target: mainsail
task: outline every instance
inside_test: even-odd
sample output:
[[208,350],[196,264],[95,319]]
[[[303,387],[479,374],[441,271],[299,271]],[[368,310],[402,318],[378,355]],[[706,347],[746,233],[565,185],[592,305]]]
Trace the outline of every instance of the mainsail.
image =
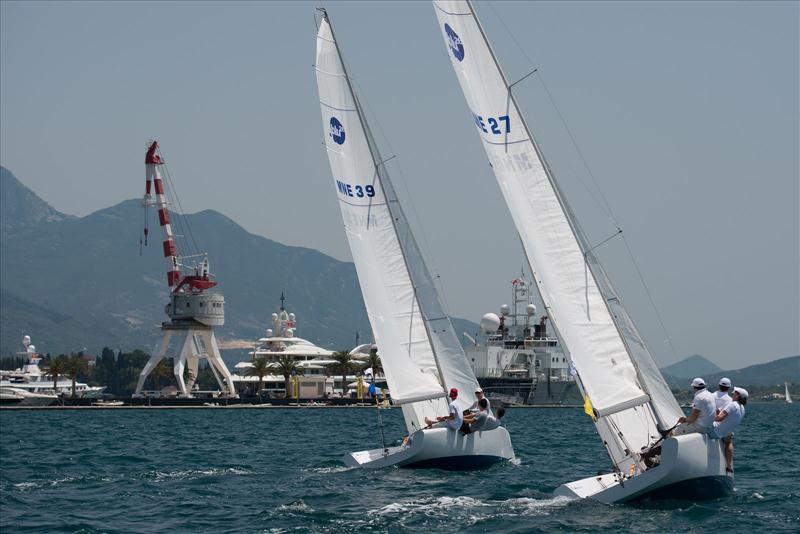
[[660,436],[659,432],[673,426],[682,413],[641,338],[584,237],[522,116],[509,86],[470,3],[466,1],[434,0],[434,7],[449,55],[489,160],[518,231],[541,297],[564,350],[577,372],[579,381],[595,412],[597,428],[618,470],[639,462],[634,456]]
[[477,383],[448,317],[444,311],[434,285],[371,134],[345,68],[326,13],[321,20],[317,36],[316,68],[325,143],[341,209],[344,225],[368,314],[393,400],[402,406],[407,427],[410,433],[425,426],[423,418],[447,414],[446,391],[451,387],[458,388],[464,401],[471,403]]

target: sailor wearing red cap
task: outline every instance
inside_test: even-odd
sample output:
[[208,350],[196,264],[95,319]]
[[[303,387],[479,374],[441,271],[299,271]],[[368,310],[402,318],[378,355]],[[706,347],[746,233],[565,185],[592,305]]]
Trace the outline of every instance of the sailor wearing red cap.
[[450,430],[457,430],[461,427],[463,420],[462,414],[457,402],[458,392],[458,388],[450,388],[449,395],[450,401],[448,408],[449,413],[448,416],[437,416],[435,421],[427,417],[425,419],[427,426],[430,427],[438,422],[444,421]]

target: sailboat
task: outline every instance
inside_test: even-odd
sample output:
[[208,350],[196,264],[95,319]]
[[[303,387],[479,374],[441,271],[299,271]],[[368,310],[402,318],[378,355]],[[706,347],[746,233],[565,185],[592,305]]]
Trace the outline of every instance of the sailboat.
[[318,29],[315,66],[319,93],[325,144],[349,244],[367,311],[394,404],[401,406],[408,437],[402,445],[354,452],[345,455],[345,463],[350,466],[378,468],[392,465],[457,469],[477,467],[515,458],[510,438],[506,428],[463,435],[459,432],[440,427],[426,428],[425,417],[433,419],[448,413],[447,395],[450,388],[457,388],[460,407],[465,409],[474,402],[478,383],[467,361],[449,317],[445,312],[435,286],[399,201],[348,75],[326,11],[321,10],[322,16]]
[[[584,235],[522,115],[509,85],[470,2],[464,1],[434,0],[433,4],[446,47],[491,166],[519,234],[539,293],[586,401],[585,406],[612,461],[612,471],[559,486],[556,495],[590,498],[605,502],[624,502],[647,496],[711,498],[732,492],[732,475],[727,475],[720,442],[696,433],[673,438],[665,437],[683,413]],[[660,443],[660,458],[650,460],[642,455]]]
[[788,386],[788,382],[785,381],[785,401],[788,405],[793,403],[793,401],[790,395]]

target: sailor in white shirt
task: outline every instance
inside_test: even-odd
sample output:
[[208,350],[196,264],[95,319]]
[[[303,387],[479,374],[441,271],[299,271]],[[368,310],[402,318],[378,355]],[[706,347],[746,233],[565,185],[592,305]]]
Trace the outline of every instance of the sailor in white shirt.
[[715,399],[715,403],[716,413],[718,414],[720,410],[728,404],[732,400],[730,395],[728,393],[731,387],[731,382],[729,378],[721,378],[718,385],[719,386],[718,391],[716,391],[714,395]]
[[733,472],[732,466],[733,452],[733,435],[734,431],[741,423],[745,414],[745,407],[749,395],[746,389],[735,387],[731,402],[721,409],[714,421],[712,436],[721,439],[725,447],[726,471]]
[[451,430],[459,430],[462,424],[463,420],[462,412],[457,402],[458,392],[458,388],[450,388],[449,395],[451,401],[448,407],[448,416],[438,416],[435,421],[427,417],[425,419],[427,427],[430,428],[438,422],[445,422],[446,426]]
[[[465,410],[464,415],[467,415],[467,412],[479,412],[479,403],[481,399],[485,398],[482,388],[478,387],[474,392],[475,393],[476,401]],[[488,404],[487,412],[490,416],[494,414],[491,409],[491,404],[488,398],[486,400]]]
[[706,389],[704,380],[701,378],[695,378],[691,385],[695,393],[692,405],[692,411],[688,417],[682,417],[677,421],[681,424],[673,430],[672,435],[680,435],[694,433],[702,433],[706,434],[711,432],[716,412],[714,395]]

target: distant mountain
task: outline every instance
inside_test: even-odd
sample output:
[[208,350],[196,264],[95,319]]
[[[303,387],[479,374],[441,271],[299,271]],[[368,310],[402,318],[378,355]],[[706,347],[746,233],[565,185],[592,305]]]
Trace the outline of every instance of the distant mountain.
[[0,227],[17,227],[45,222],[51,222],[60,221],[71,217],[56,210],[32,191],[23,185],[7,168],[0,166]]
[[696,377],[714,373],[722,370],[717,365],[700,355],[692,355],[674,364],[668,366],[661,369],[664,373],[677,377]]
[[[143,214],[139,200],[130,200],[81,218],[67,217],[51,208],[11,176],[13,195],[34,200],[20,203],[19,219],[29,221],[26,225],[3,225],[0,229],[0,286],[1,290],[0,353],[4,355],[17,351],[22,332],[30,334],[38,348],[45,352],[62,352],[86,348],[95,352],[105,345],[123,349],[143,348],[151,351],[160,337],[157,325],[167,319],[163,309],[168,299],[165,262],[162,256],[160,231],[155,213],[150,213],[150,244],[139,253]],[[349,350],[355,343],[355,333],[360,331],[362,342],[372,337],[353,264],[337,260],[312,249],[284,245],[250,233],[219,212],[208,210],[185,216],[201,250],[209,253],[211,271],[216,274],[226,298],[226,324],[216,330],[219,340],[254,339],[264,335],[271,313],[277,310],[281,293],[285,292],[287,308],[298,316],[297,335],[329,348]],[[457,319],[458,331],[474,332],[478,325]]]
[[[750,366],[736,370],[719,370],[712,372],[690,374],[679,377],[665,373],[665,377],[671,387],[686,389],[694,376],[702,376],[708,385],[714,389],[722,377],[729,377],[734,385],[749,386],[773,386],[788,381],[794,383],[800,383],[800,356],[793,356],[779,359],[769,362]],[[661,371],[666,371],[666,368]]]

